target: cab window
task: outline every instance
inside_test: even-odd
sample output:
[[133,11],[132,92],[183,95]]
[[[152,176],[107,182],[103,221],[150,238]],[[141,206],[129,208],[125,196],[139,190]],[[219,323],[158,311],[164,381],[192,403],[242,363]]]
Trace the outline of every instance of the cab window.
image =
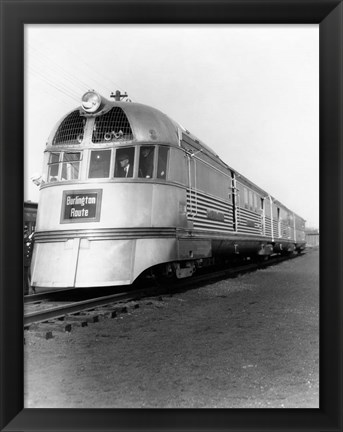
[[134,169],[134,148],[132,147],[117,149],[116,153],[114,173],[114,177],[131,178],[133,177]]
[[248,191],[249,195],[249,209],[252,210],[253,210],[253,194],[251,190]]
[[51,152],[49,157],[48,168],[47,182],[63,181],[79,179],[80,168],[81,158],[81,152]]
[[91,151],[91,155],[89,169],[89,173],[88,178],[109,178],[110,167],[111,155],[111,150],[102,150],[100,151]]
[[164,179],[166,179],[167,169],[167,165],[169,149],[168,147],[160,147],[159,150],[158,159],[157,178]]
[[154,173],[154,158],[155,148],[151,146],[144,146],[140,148],[139,169],[138,173],[138,177],[143,178],[152,178]]
[[254,210],[257,211],[258,211],[258,199],[256,194],[255,192],[253,196],[254,198]]
[[244,187],[244,207],[248,209],[249,202],[248,201],[248,192],[247,188]]
[[60,152],[52,152],[54,153],[50,153],[49,159],[48,176],[47,181],[49,182],[53,182],[58,180],[59,162],[60,156]]
[[77,179],[79,178],[80,166],[81,155],[80,152],[70,153],[65,152],[63,155],[62,169],[61,180],[72,180]]

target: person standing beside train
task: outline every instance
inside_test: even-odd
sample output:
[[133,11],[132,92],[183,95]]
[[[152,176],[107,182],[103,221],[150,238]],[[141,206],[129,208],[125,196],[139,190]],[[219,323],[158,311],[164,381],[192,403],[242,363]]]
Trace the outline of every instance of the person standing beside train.
[[24,289],[24,295],[29,295],[27,294],[35,293],[35,289],[31,285],[31,273],[30,269],[32,256],[33,246],[33,233],[30,234],[29,230],[27,226],[25,226],[24,233]]

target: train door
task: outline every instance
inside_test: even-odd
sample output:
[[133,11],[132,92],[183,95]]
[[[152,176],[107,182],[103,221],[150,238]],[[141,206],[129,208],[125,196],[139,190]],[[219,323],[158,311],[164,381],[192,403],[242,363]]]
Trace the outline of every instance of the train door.
[[236,233],[237,232],[238,226],[238,207],[237,184],[235,174],[232,170],[231,172],[231,182],[232,198],[232,202],[233,222],[233,229]]
[[280,239],[281,235],[281,224],[280,209],[281,208],[277,207],[277,222],[278,236]]
[[197,201],[196,178],[196,158],[193,157],[193,153],[187,152],[188,179],[187,202],[187,218],[194,218],[197,214]]
[[265,211],[264,198],[260,198],[260,202],[261,216],[261,235],[265,235]]

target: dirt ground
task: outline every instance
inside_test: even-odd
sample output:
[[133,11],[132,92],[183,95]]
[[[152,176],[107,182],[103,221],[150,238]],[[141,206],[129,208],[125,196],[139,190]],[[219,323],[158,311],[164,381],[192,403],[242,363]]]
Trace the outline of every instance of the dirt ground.
[[57,332],[52,339],[46,340],[35,331],[25,331],[25,407],[30,408],[319,408],[319,250],[311,250],[303,256],[267,269],[170,296],[141,300],[139,309],[133,309],[112,319],[108,318],[83,328],[79,327],[69,333]]

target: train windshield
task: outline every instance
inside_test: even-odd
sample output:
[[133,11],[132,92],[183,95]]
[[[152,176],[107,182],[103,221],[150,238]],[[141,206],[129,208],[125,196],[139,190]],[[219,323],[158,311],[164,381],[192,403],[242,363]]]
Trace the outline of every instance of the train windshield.
[[[136,147],[132,146],[114,149],[98,150],[91,150],[90,154],[88,172],[88,178],[92,179],[101,178],[131,178],[136,177],[148,179],[166,179],[168,166],[169,148],[164,146],[145,146],[137,147],[137,167],[135,167],[135,155]],[[56,151],[49,154],[47,182],[66,181],[79,180],[81,177],[81,167],[83,156],[83,152],[77,151]],[[116,156],[112,162],[112,154]]]
[[116,159],[114,171],[114,177],[124,177],[129,178],[133,177],[134,169],[134,155],[135,151],[134,147],[128,147],[126,148],[118,149],[116,152]]
[[[156,177],[160,179],[166,179],[168,155],[169,148],[161,146],[162,147],[157,147],[155,152],[155,147],[149,146],[142,146],[140,149],[139,168],[138,173],[138,177],[143,178],[151,178]],[[157,162],[157,168],[156,173],[154,169]],[[157,153],[157,161],[156,159],[155,153]]]
[[159,147],[158,160],[157,174],[157,178],[164,179],[166,179],[167,169],[167,165],[169,149],[168,147]]
[[142,178],[152,178],[154,173],[154,158],[155,148],[151,146],[143,146],[140,150],[140,156],[139,167],[138,176]]
[[57,153],[50,153],[49,160],[48,176],[48,180],[49,182],[53,182],[58,180],[59,162],[60,157],[60,153],[59,152]]
[[81,152],[52,152],[49,157],[48,182],[52,182],[60,180],[63,181],[79,179],[80,166],[81,158]]
[[66,153],[66,151],[63,155],[62,168],[61,180],[72,180],[77,179],[79,178],[80,166],[81,155],[80,152],[70,153]]
[[92,151],[91,154],[90,164],[89,169],[89,173],[88,178],[109,178],[110,167],[111,155],[111,150],[102,150],[100,151]]

